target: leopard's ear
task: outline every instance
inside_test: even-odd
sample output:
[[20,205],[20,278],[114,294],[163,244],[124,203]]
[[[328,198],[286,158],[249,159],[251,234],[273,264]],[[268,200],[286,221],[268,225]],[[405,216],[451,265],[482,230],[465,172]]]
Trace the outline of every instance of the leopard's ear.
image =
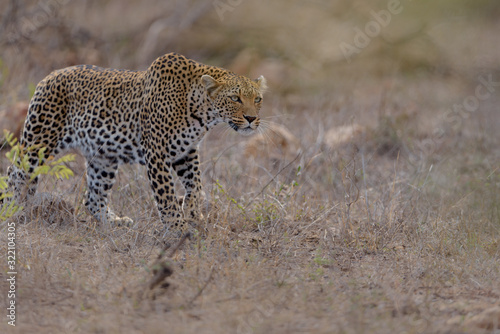
[[201,77],[201,81],[207,91],[209,96],[212,97],[213,97],[216,92],[221,85],[218,81],[209,75],[204,75]]
[[255,79],[255,81],[259,86],[261,93],[264,93],[268,88],[267,84],[267,80],[261,75],[259,78]]

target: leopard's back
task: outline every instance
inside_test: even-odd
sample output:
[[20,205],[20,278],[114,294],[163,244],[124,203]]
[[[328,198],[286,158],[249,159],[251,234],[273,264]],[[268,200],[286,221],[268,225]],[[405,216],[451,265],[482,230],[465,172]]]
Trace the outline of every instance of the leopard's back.
[[139,116],[142,105],[143,82],[144,72],[108,69],[87,65],[79,65],[52,72],[38,84],[33,97],[31,101],[22,138],[22,142],[28,145],[39,144],[43,147],[47,147],[53,154],[57,154],[60,150],[70,148],[79,148],[87,158],[97,155],[103,154],[120,163],[137,162],[144,164],[143,154],[140,148],[140,135]]

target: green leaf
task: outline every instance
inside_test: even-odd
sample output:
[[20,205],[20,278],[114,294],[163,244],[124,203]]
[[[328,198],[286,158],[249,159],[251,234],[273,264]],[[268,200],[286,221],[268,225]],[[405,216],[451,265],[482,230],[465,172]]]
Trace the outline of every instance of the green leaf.
[[5,139],[11,147],[15,146],[17,141],[17,138],[14,137],[14,134],[5,129],[3,131]]
[[37,166],[31,175],[30,179],[32,180],[38,176],[41,175],[45,175],[49,173],[50,171],[50,166],[46,165],[41,165],[43,166]]
[[41,148],[38,152],[38,156],[39,162],[40,165],[42,163],[45,157],[45,155],[46,147]]
[[11,198],[13,195],[13,194],[9,192],[4,192],[6,193],[0,193],[0,200],[3,200],[7,198]]
[[6,176],[1,176],[0,179],[0,190],[4,190],[6,189],[8,185],[7,183],[8,177]]
[[18,211],[22,209],[22,207],[17,206],[14,201],[9,202],[11,203],[4,203],[0,211],[0,220],[5,220],[12,216]]

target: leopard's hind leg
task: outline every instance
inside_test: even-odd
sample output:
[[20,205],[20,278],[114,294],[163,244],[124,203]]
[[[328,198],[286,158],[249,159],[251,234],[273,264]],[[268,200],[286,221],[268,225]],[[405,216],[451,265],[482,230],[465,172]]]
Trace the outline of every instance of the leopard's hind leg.
[[[21,154],[15,157],[15,163],[8,170],[8,188],[14,195],[14,200],[19,203],[25,201],[36,192],[39,176],[33,176],[36,167],[42,164],[51,155],[56,155],[59,151],[61,147],[61,140],[65,126],[67,110],[65,101],[61,98],[61,94],[56,94],[51,90],[63,88],[54,88],[50,83],[50,79],[45,78],[38,86],[30,103],[21,138],[19,143],[21,148]],[[28,165],[23,167],[20,162],[27,156]],[[39,154],[42,148],[44,148],[43,154]]]

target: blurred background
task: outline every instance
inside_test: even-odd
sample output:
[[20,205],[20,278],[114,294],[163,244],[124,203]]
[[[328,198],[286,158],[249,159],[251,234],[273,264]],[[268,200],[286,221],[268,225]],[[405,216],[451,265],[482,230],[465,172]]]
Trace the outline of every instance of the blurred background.
[[83,1],[61,0],[1,0],[0,43],[0,64],[1,68],[0,103],[6,104],[22,99],[29,99],[30,88],[52,70],[76,64],[96,64],[101,66],[145,70],[153,60],[163,54],[174,51],[205,63],[227,67],[241,74],[251,75],[264,74],[269,78],[273,93],[307,95],[330,94],[333,89],[372,78],[378,80],[396,75],[412,76],[427,75],[442,77],[453,75],[474,77],[477,70],[498,68],[500,60],[497,34],[500,14],[500,3],[489,0],[444,0],[436,1],[386,0],[328,1],[324,0],[262,1],[233,0],[187,1],[89,0]]
[[[105,67],[145,70],[154,59],[172,50],[203,63],[224,67],[240,74],[252,77],[266,76],[270,87],[262,113],[272,128],[267,137],[254,138],[246,145],[247,155],[263,158],[262,167],[270,163],[281,169],[301,152],[297,165],[312,165],[308,179],[315,187],[332,187],[340,170],[337,159],[348,156],[363,160],[362,152],[374,167],[404,161],[403,168],[421,173],[437,162],[445,164],[458,156],[464,159],[459,165],[467,163],[473,153],[483,152],[491,167],[498,163],[498,105],[500,73],[500,2],[489,0],[442,0],[438,1],[382,0],[333,1],[319,0],[209,0],[148,1],[138,0],[1,0],[0,35],[0,127],[19,133],[28,104],[37,82],[53,70],[77,64],[93,64]],[[436,178],[444,184],[456,184],[456,179]],[[478,89],[487,95],[485,99],[475,97]],[[331,160],[338,170],[331,175]],[[219,139],[217,131],[207,141]],[[242,138],[230,136],[232,142],[240,142]],[[208,150],[206,157],[216,154]]]

